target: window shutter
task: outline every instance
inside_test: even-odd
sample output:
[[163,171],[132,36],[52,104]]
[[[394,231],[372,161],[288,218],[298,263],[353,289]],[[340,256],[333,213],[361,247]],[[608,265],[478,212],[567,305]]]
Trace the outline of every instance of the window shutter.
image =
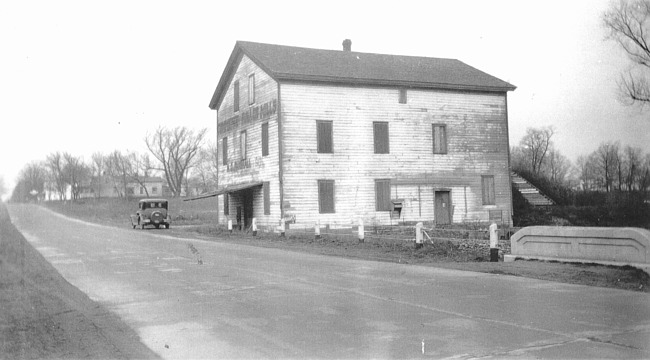
[[247,135],[246,131],[242,131],[240,134],[240,150],[241,160],[245,160],[247,157]]
[[222,140],[222,165],[227,165],[228,161],[228,138],[226,137],[225,136]]
[[485,175],[487,176],[482,176],[482,197],[483,205],[495,205],[495,195],[494,180],[494,176],[490,175]]
[[389,126],[388,122],[373,122],[374,146],[374,150],[375,154],[389,154]]
[[375,180],[375,185],[376,207],[376,211],[388,211],[392,210],[391,202],[390,185],[390,180],[386,179],[381,180]]
[[317,121],[317,153],[333,153],[332,128],[332,121]]
[[265,156],[269,155],[269,145],[268,141],[269,133],[269,124],[267,123],[263,123],[261,128],[262,134],[262,156]]
[[406,104],[407,102],[407,89],[403,88],[399,89],[399,103],[402,104]]
[[264,182],[263,184],[263,188],[264,214],[266,215],[270,215],[270,182]]
[[436,154],[447,154],[447,144],[446,129],[446,125],[433,124],[433,152]]
[[255,74],[250,74],[248,80],[248,95],[249,105],[255,103]]
[[224,215],[229,215],[229,194],[227,193],[225,193],[223,197],[224,205],[223,203],[224,209]]
[[233,111],[235,112],[239,111],[239,82],[238,80],[234,82],[233,89],[233,98],[234,96],[233,103]]
[[335,213],[334,200],[334,180],[318,180],[319,207],[319,213]]

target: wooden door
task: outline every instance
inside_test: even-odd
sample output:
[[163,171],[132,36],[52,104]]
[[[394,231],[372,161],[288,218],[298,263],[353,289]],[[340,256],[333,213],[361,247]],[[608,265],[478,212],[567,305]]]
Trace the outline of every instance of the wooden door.
[[450,191],[435,191],[435,206],[434,213],[436,224],[442,225],[443,224],[451,224],[451,216]]
[[243,192],[243,202],[244,210],[243,208],[244,227],[247,228],[252,226],[253,210],[253,193],[250,189]]

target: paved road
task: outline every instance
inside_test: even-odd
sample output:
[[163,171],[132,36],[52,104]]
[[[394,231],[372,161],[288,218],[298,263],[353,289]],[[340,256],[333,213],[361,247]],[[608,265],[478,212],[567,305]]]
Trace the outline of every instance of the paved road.
[[30,242],[73,284],[118,314],[139,333],[143,342],[164,358],[448,358],[504,357],[521,358],[650,358],[650,297],[646,294],[541,281],[515,277],[447,270],[408,265],[344,259],[215,242],[175,239],[164,235],[166,230],[139,230],[110,228],[68,219],[39,208],[13,206],[10,210],[13,221]]

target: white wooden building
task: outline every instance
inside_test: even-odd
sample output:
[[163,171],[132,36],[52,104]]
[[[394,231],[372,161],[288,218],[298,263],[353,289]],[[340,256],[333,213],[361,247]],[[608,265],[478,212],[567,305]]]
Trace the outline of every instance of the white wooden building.
[[516,87],[457,60],[351,52],[350,40],[345,40],[341,51],[304,48],[237,41],[209,105],[217,114],[219,160],[218,191],[210,195],[219,196],[219,223],[229,220],[247,227],[255,217],[259,227],[276,227],[282,218],[292,227],[313,227],[318,220],[322,226],[344,227],[363,219],[366,224],[391,224],[430,221],[441,224],[495,220],[510,225],[512,208],[509,162],[507,93]]

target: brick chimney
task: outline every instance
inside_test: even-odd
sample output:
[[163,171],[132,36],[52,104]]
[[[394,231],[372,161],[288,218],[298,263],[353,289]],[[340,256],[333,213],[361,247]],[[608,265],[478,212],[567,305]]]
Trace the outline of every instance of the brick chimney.
[[343,46],[343,51],[347,51],[350,52],[351,50],[351,45],[352,43],[350,39],[345,39],[342,44]]

